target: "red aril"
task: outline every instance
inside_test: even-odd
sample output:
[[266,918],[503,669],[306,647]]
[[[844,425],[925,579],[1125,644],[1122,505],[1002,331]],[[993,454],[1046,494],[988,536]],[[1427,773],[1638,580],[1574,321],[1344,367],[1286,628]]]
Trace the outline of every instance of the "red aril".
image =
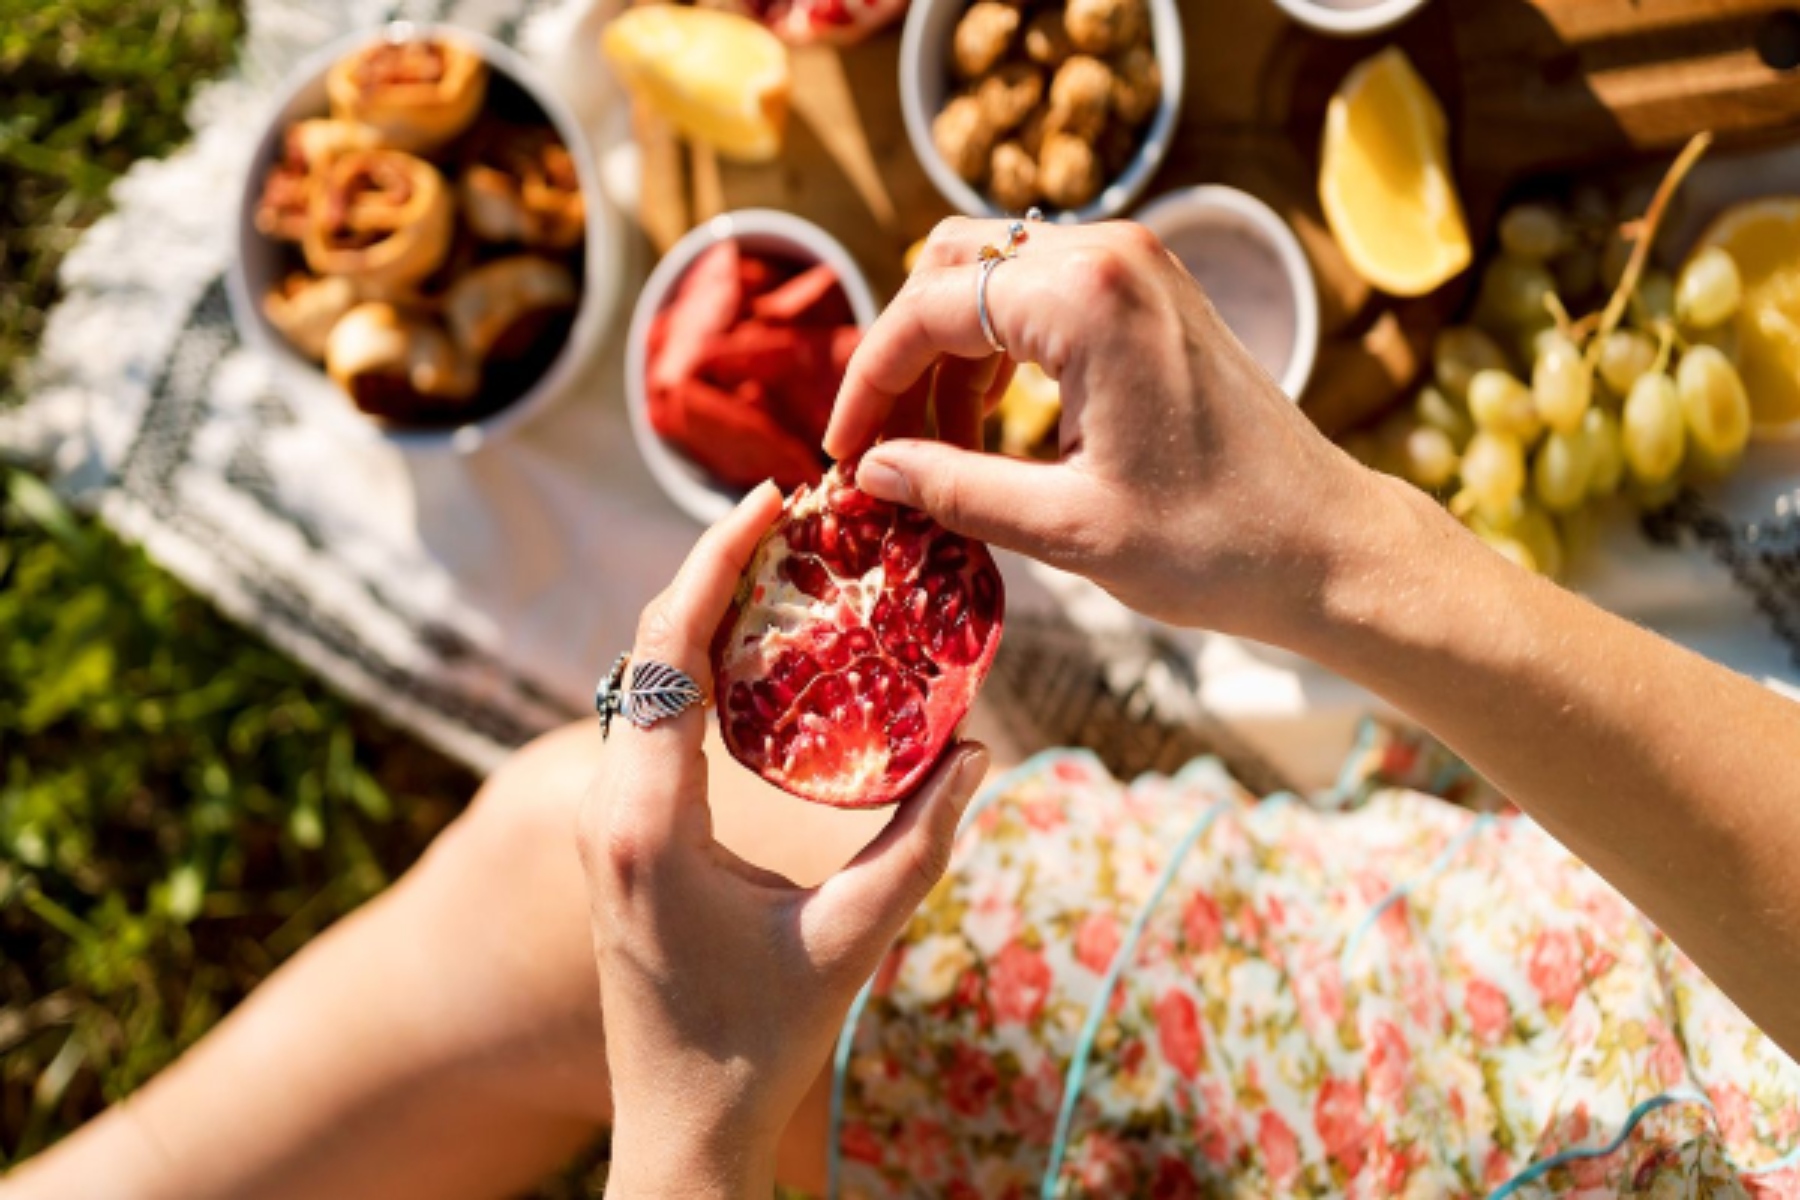
[[712,644],[712,667],[724,741],[735,758],[780,788],[809,800],[844,808],[882,807],[902,799],[921,782],[955,735],[992,663],[1001,635],[1005,595],[999,573],[985,545],[950,532],[922,513],[877,500],[854,486],[855,463],[835,466],[817,487],[796,490],[759,546]]

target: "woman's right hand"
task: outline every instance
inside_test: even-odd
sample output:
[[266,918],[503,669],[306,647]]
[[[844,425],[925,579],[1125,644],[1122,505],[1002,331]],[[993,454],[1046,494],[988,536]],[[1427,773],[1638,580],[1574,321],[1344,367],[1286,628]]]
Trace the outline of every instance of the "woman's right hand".
[[[868,448],[857,479],[873,495],[926,510],[949,528],[1088,577],[1140,612],[1177,624],[1205,626],[1282,643],[1304,626],[1348,552],[1386,512],[1388,488],[1321,436],[1231,334],[1188,272],[1141,226],[1125,222],[1072,227],[1033,223],[1017,258],[994,269],[988,285],[989,310],[1012,359],[1036,363],[1061,385],[1060,461],[1046,465],[975,452],[981,409],[998,399],[1009,364],[991,351],[978,324],[975,289],[979,249],[1005,240],[1005,222],[953,219],[938,226],[906,287],[866,335],[851,362],[825,443],[840,458]],[[925,398],[935,377],[939,441],[917,440]]]

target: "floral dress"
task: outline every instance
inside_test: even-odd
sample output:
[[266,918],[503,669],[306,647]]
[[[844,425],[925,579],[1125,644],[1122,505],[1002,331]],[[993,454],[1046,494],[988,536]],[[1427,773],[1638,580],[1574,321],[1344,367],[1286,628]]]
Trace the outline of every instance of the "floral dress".
[[1800,1196],[1800,1070],[1639,913],[1524,815],[1456,806],[1416,788],[1468,798],[1482,785],[1433,744],[1371,724],[1335,794],[1321,801],[1249,796],[1214,759],[1121,785],[1086,753],[1052,751],[1000,779],[972,804],[952,867],[852,1009],[837,1050],[832,1109],[832,1194],[848,1197],[1205,1196]]

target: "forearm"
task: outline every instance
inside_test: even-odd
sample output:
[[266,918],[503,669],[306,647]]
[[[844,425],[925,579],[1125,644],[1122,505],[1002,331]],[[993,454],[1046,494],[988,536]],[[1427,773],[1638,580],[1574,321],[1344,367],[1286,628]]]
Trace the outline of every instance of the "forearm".
[[1370,489],[1365,538],[1324,589],[1315,618],[1291,640],[1296,648],[1388,699],[1433,731],[1658,923],[1764,1030],[1791,1051],[1800,1049],[1800,1012],[1790,1001],[1800,986],[1800,733],[1800,706],[1506,563],[1415,491],[1385,485]]

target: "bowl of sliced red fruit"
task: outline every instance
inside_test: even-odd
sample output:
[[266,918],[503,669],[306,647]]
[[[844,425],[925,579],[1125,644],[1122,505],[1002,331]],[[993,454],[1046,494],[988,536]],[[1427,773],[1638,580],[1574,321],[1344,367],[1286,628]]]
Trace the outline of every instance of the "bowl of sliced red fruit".
[[850,354],[878,311],[868,283],[848,252],[824,230],[794,215],[768,210],[742,210],[718,216],[688,233],[658,264],[639,295],[626,346],[627,400],[634,436],[649,469],[674,503],[696,519],[709,524],[723,516],[747,490],[771,478],[786,491],[818,481],[830,463],[820,445]]

